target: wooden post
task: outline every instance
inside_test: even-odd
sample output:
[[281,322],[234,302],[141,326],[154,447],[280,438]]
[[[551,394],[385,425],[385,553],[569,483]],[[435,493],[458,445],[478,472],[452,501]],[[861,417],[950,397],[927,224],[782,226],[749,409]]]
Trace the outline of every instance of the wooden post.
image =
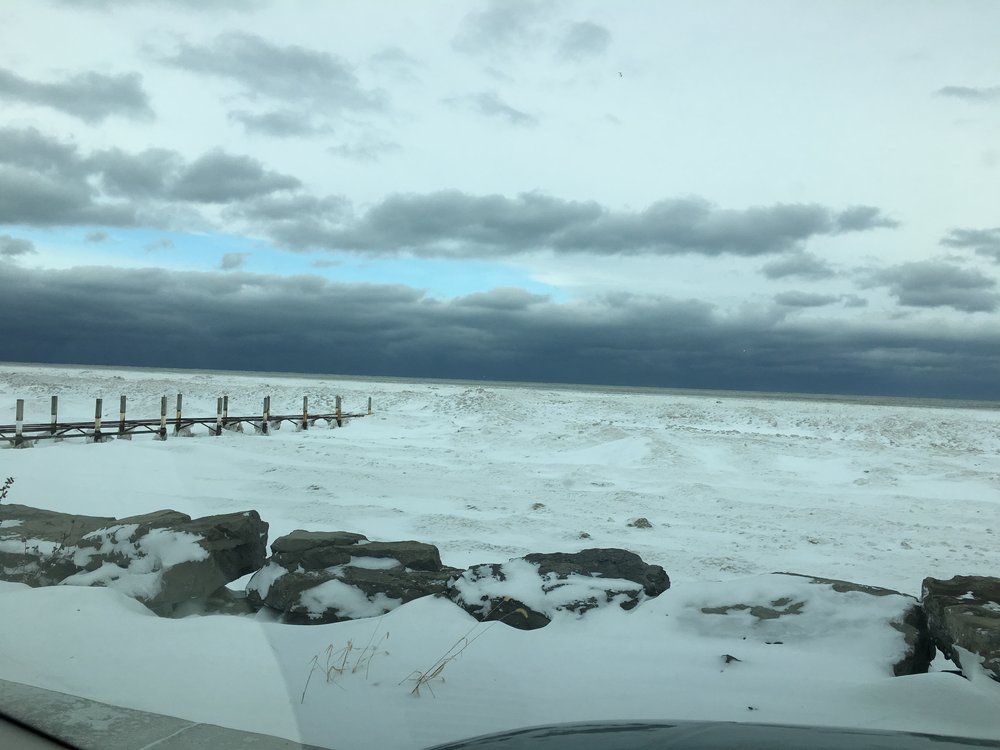
[[167,398],[165,395],[161,397],[161,404],[160,427],[157,435],[157,439],[162,440],[167,440]]
[[335,404],[336,422],[338,427],[342,427],[342,397],[338,395],[335,399]]
[[367,415],[372,415],[372,397],[368,397],[367,411]]
[[308,430],[308,396],[303,396],[303,414],[301,426],[302,430]]
[[23,443],[24,399],[16,399],[16,421],[14,447],[22,447]]
[[222,431],[223,421],[223,398],[219,397],[217,400],[217,417],[216,428],[214,434],[216,436],[220,436]]
[[51,396],[51,423],[50,434],[55,435],[57,431],[57,420],[58,400],[58,396]]
[[126,430],[126,407],[127,399],[125,395],[120,395],[120,403],[119,426],[118,433],[119,437],[125,436]]
[[182,394],[177,394],[176,403],[176,417],[174,433],[175,435],[179,435],[182,425]]
[[103,400],[97,397],[95,407],[95,420],[93,438],[93,442],[102,442],[103,438],[101,431],[102,410],[103,410],[102,406]]
[[265,395],[263,405],[263,410],[261,426],[261,430],[262,434],[268,434],[269,428],[270,397]]
[[222,399],[222,426],[225,427],[228,425],[228,395],[224,395]]

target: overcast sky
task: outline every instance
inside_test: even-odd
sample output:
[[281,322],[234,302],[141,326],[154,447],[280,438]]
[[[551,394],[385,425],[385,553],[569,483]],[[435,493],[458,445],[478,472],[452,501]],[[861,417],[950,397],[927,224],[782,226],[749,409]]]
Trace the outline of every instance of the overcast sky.
[[312,372],[1000,399],[1000,2],[913,0],[613,2],[518,0],[451,2],[382,1],[0,0],[0,360]]

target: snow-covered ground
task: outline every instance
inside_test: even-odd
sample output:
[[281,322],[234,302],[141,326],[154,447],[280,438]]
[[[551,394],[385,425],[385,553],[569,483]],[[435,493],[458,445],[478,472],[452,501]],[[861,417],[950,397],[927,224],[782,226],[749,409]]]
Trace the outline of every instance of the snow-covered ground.
[[[233,433],[156,441],[147,436],[92,445],[77,439],[0,452],[0,477],[16,478],[7,501],[75,513],[122,516],[168,507],[195,516],[254,508],[271,524],[271,540],[294,529],[358,531],[373,539],[415,539],[436,544],[446,565],[461,567],[539,552],[622,546],[665,568],[674,584],[668,592],[628,613],[609,608],[528,632],[477,622],[447,600],[414,601],[378,619],[310,627],[223,616],[162,620],[116,591],[66,586],[42,590],[0,583],[0,677],[122,705],[342,748],[415,748],[468,735],[532,724],[602,718],[738,720],[904,729],[993,738],[1000,735],[1000,685],[984,679],[968,681],[943,672],[894,679],[876,624],[890,617],[877,602],[842,613],[824,588],[765,575],[780,570],[848,580],[919,594],[922,577],[1000,573],[1000,412],[987,410],[526,387],[433,383],[418,384],[296,376],[170,372],[0,365],[0,423],[13,423],[15,398],[25,398],[28,422],[48,421],[50,395],[60,395],[60,419],[92,419],[95,397],[104,397],[106,421],[116,421],[119,394],[128,395],[130,417],[156,417],[162,395],[184,394],[185,414],[214,415],[217,396],[230,395],[230,414],[255,414],[269,394],[273,413],[296,413],[307,394],[312,412],[331,410],[337,394],[348,411],[362,411],[371,395],[375,413],[339,429],[293,430],[289,424],[267,437]],[[805,619],[762,622],[737,614],[714,618],[698,614],[703,606],[768,597],[778,587],[806,600]],[[415,675],[429,670],[464,636],[469,644],[414,696]],[[322,669],[346,655],[346,670],[327,681]],[[637,516],[649,519],[652,529],[628,526]]]

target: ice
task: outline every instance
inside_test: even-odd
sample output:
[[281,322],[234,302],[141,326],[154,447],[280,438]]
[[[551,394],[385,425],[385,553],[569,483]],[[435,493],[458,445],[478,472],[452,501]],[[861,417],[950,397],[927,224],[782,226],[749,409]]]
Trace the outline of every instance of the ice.
[[[739,397],[292,376],[0,365],[0,422],[12,422],[15,399],[25,398],[28,421],[46,421],[50,395],[59,395],[62,419],[91,419],[96,396],[105,398],[107,425],[117,417],[118,394],[128,394],[130,416],[158,416],[161,395],[184,394],[185,413],[214,416],[217,396],[230,395],[230,413],[257,413],[266,394],[272,396],[272,413],[296,413],[305,394],[313,411],[327,410],[341,394],[345,409],[361,411],[372,395],[375,413],[344,426],[209,436],[206,430],[160,442],[144,436],[98,444],[41,441],[33,450],[0,450],[1,474],[17,478],[6,501],[74,513],[122,517],[168,508],[196,516],[256,509],[270,524],[270,540],[297,529],[359,531],[374,540],[414,539],[438,545],[443,563],[460,568],[540,553],[621,546],[668,570],[672,589],[625,612],[615,605],[560,617],[547,627],[528,632],[476,620],[447,600],[417,599],[382,615],[383,604],[335,585],[311,593],[315,609],[334,599],[377,617],[328,625],[294,626],[241,617],[158,618],[121,592],[105,588],[0,586],[0,677],[120,705],[343,748],[416,748],[480,733],[548,722],[601,719],[714,719],[899,729],[990,738],[1000,737],[1000,685],[986,678],[969,681],[943,671],[895,679],[890,666],[899,653],[900,635],[887,626],[908,599],[831,593],[829,587],[771,573],[780,570],[841,579],[918,594],[923,577],[998,573],[993,557],[1000,514],[1000,412],[995,410]],[[364,670],[313,679],[300,703],[312,658],[348,647],[357,659],[367,643],[381,643]],[[700,608],[737,604],[769,606],[784,596],[802,604],[799,613],[762,621],[743,610],[708,616]],[[149,545],[150,558],[179,559],[194,552],[189,540],[163,538]],[[24,552],[13,525],[0,531],[2,549]],[[417,680],[449,653],[442,672],[412,696]],[[284,569],[272,565],[254,579],[264,591]],[[351,565],[390,565],[359,550]],[[539,579],[533,570],[520,594],[538,596]],[[640,515],[653,524],[646,530],[626,525]]]

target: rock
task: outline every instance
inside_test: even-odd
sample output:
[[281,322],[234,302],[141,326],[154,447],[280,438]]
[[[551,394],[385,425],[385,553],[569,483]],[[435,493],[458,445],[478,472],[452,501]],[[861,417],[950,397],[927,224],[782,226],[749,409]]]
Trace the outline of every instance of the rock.
[[218,590],[203,598],[189,600],[173,606],[169,611],[164,611],[159,614],[179,618],[195,615],[201,616],[208,615],[253,615],[257,610],[247,599],[245,591],[235,591],[226,587],[220,587]]
[[589,549],[576,553],[530,554],[502,564],[486,564],[471,567],[450,582],[447,595],[479,621],[500,620],[516,628],[529,630],[546,626],[557,611],[569,611],[580,615],[593,608],[615,604],[628,611],[646,598],[655,597],[670,587],[669,579],[662,567],[647,564],[636,554],[620,549]]
[[432,545],[414,541],[382,542],[368,540],[364,535],[347,532],[311,532],[298,530],[276,540],[271,546],[273,554],[264,568],[254,575],[247,587],[248,601],[255,606],[265,606],[280,613],[282,622],[300,624],[320,624],[381,615],[408,601],[424,596],[443,593],[449,579],[460,571],[442,566],[438,549]]
[[[836,593],[858,592],[880,597],[889,596],[905,597],[907,604],[899,618],[890,622],[891,626],[903,635],[905,646],[905,653],[893,666],[894,676],[926,673],[936,653],[924,610],[915,597],[890,589],[819,577],[806,576],[811,582],[829,585]],[[785,573],[781,575],[799,576],[802,574]]]
[[[744,637],[755,636],[767,645],[780,645],[851,634],[851,641],[862,647],[868,642],[894,642],[898,645],[886,653],[886,666],[897,676],[926,672],[935,652],[921,607],[914,597],[892,590],[839,580],[789,573],[776,573],[756,579],[745,600],[704,603],[698,609],[703,616],[739,615],[728,628],[720,623],[714,626],[705,619],[699,629],[715,635],[738,629]],[[885,629],[887,625],[899,635],[887,639]],[[810,590],[814,585],[823,589]]]
[[975,665],[968,662],[978,659],[981,666],[992,679],[1000,681],[1000,578],[981,576],[956,576],[947,580],[925,578],[922,587],[922,601],[927,617],[931,635],[939,649],[962,669],[967,677]]
[[194,519],[178,511],[164,510],[120,519],[74,515],[14,505],[1,505],[0,510],[0,577],[34,586],[61,585],[108,586],[136,598],[155,611],[167,614],[181,602],[207,597],[227,583],[260,568],[264,561],[268,526],[254,510]]
[[644,517],[640,517],[630,520],[627,525],[631,527],[638,528],[652,528],[652,525],[650,521]]
[[24,583],[32,587],[54,585],[81,569],[72,560],[72,556],[64,553],[66,549],[75,546],[80,537],[115,522],[114,517],[72,515],[16,504],[2,503],[0,507],[0,579]]

